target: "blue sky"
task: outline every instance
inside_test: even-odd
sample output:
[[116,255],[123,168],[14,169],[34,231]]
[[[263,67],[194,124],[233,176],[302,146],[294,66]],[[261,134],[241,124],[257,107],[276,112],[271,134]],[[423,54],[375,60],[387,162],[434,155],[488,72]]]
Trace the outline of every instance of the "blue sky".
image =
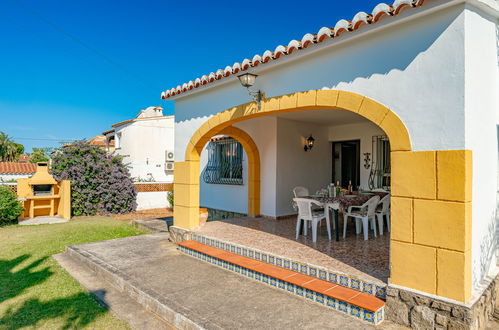
[[134,117],[142,109],[148,106],[163,105],[166,114],[174,114],[173,102],[160,100],[161,91],[253,56],[281,44],[286,45],[292,39],[299,39],[306,33],[315,33],[323,26],[332,26],[341,18],[350,19],[359,11],[370,12],[379,1],[236,1],[197,1],[145,0],[141,1],[49,0],[2,0],[0,5],[0,131],[6,132],[30,151],[32,147],[59,146],[58,141],[89,138],[109,128],[114,123]]

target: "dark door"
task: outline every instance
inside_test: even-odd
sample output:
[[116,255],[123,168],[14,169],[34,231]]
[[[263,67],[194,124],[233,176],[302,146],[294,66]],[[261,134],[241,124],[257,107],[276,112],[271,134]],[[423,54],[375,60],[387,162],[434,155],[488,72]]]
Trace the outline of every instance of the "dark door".
[[351,141],[333,142],[333,162],[332,176],[335,184],[338,180],[342,187],[347,187],[350,181],[355,189],[360,185],[360,140],[355,140]]

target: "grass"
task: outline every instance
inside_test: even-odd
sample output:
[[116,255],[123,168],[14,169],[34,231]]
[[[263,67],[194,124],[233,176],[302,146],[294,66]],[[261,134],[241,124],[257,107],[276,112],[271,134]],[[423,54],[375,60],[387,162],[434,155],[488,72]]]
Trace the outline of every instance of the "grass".
[[61,224],[30,226],[14,226],[0,227],[0,329],[16,329],[20,328],[55,329],[83,328],[100,329],[127,329],[129,325],[117,319],[106,309],[97,303],[89,293],[51,258],[51,255],[63,252],[68,245],[139,235],[143,232],[122,221],[104,217],[88,217]]

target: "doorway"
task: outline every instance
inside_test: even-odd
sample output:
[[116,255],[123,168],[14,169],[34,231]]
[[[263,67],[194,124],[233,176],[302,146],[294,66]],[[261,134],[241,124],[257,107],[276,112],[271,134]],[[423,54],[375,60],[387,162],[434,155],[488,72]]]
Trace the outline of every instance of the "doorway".
[[360,140],[351,140],[347,141],[333,142],[332,147],[332,178],[334,183],[339,182],[342,187],[347,187],[350,181],[355,189],[360,185]]

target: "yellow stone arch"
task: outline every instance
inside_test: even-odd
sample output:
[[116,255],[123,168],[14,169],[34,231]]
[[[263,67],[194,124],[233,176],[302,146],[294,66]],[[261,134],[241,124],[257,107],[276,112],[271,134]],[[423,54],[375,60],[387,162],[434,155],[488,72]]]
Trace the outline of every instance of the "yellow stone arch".
[[[355,93],[335,90],[312,90],[264,99],[260,108],[253,102],[240,105],[221,112],[208,119],[192,136],[185,152],[185,162],[175,162],[174,185],[175,193],[174,222],[176,226],[188,229],[199,226],[199,189],[200,167],[199,160],[202,149],[212,136],[223,134],[232,136],[242,143],[248,155],[249,163],[248,214],[258,215],[260,206],[260,160],[257,147],[249,135],[231,125],[249,119],[279,113],[325,109],[343,110],[356,113],[378,125],[390,139],[392,166],[391,181],[392,187],[390,269],[391,283],[417,290],[466,302],[471,296],[471,185],[472,179],[471,150],[428,151],[413,152],[407,128],[398,116],[385,106],[367,97]],[[449,235],[439,235],[446,230]]]

